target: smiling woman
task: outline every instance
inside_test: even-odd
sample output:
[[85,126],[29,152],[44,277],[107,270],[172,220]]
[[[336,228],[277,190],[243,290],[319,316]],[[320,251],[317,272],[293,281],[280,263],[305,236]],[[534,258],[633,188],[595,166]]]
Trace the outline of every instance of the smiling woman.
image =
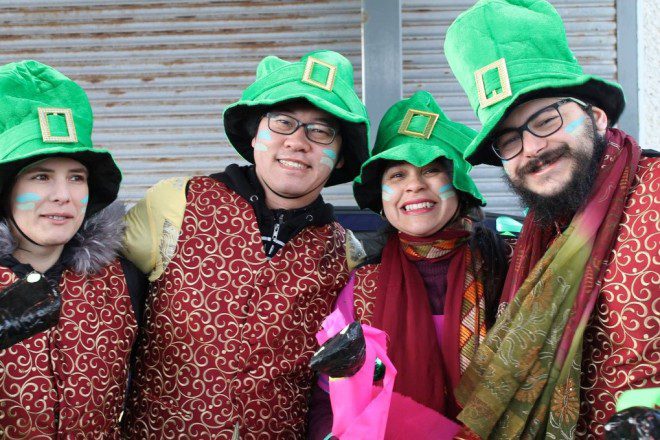
[[[469,175],[471,167],[461,156],[476,134],[473,130],[448,119],[428,92],[419,91],[410,98],[394,104],[383,117],[371,157],[366,161],[354,183],[354,195],[360,207],[382,213],[390,225],[384,232],[385,246],[354,272],[354,284],[344,290],[338,299],[337,304],[350,304],[355,318],[363,323],[385,331],[389,337],[387,354],[397,371],[387,422],[386,438],[448,438],[459,428],[451,419],[459,412],[452,392],[494,319],[506,265],[502,242],[479,223],[479,206],[486,203]],[[322,379],[314,394],[314,405],[310,423],[313,438],[322,438],[331,430],[327,394],[322,391],[328,386]],[[335,396],[332,400],[334,410],[345,403]],[[356,421],[339,420],[334,426],[346,426]],[[410,418],[409,414],[426,414],[422,421],[418,418]],[[329,393],[333,395],[334,381],[329,381]]]
[[[141,289],[138,272],[129,262],[118,257],[123,229],[121,205],[108,206],[117,196],[121,174],[109,152],[94,148],[91,141],[92,113],[86,94],[76,83],[50,67],[32,60],[0,66],[0,348],[0,438],[55,438],[66,437],[117,438],[127,383],[130,350],[136,338]],[[90,364],[104,368],[86,368]]]
[[9,197],[10,228],[17,241],[17,248],[13,255],[20,261],[29,262],[36,270],[45,271],[58,259],[65,245],[70,241],[81,226],[83,222],[89,197],[88,178],[87,168],[76,160],[64,157],[53,157],[35,162],[18,173]]

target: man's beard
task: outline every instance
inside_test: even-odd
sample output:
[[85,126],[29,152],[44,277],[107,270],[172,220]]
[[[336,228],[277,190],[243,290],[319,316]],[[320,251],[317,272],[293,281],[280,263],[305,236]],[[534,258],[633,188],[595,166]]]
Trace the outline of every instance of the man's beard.
[[598,173],[600,162],[607,144],[605,137],[594,132],[592,127],[591,132],[585,134],[585,139],[591,139],[593,143],[593,148],[590,153],[584,149],[572,150],[565,144],[551,151],[543,153],[520,169],[515,172],[519,182],[523,182],[524,175],[539,169],[543,164],[550,163],[562,156],[573,159],[576,166],[573,171],[571,180],[556,194],[549,196],[543,196],[526,189],[522,183],[513,182],[505,172],[504,177],[508,185],[520,198],[523,205],[533,212],[535,221],[543,227],[550,226],[556,222],[563,223],[569,221],[586,200],[590,193]]

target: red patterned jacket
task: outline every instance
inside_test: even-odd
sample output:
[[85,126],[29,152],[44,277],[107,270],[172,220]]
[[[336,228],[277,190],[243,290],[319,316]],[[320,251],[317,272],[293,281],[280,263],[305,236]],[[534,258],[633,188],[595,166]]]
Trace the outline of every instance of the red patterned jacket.
[[660,158],[642,157],[634,184],[624,210],[623,217],[593,316],[584,336],[581,393],[581,412],[576,433],[577,438],[595,439],[604,437],[604,425],[615,412],[616,399],[624,390],[660,386],[660,316],[660,244]]
[[[119,421],[125,398],[129,354],[136,336],[137,326],[121,264],[116,260],[93,275],[79,275],[68,269],[63,272],[59,286],[62,300],[61,314],[57,326],[22,341],[0,352],[0,437],[8,439],[99,438],[119,438]],[[0,288],[5,288],[18,279],[9,268],[0,267]]]
[[349,279],[344,247],[345,231],[337,223],[307,227],[285,244],[271,260],[266,258],[254,211],[247,201],[223,184],[210,177],[194,177],[188,183],[185,212],[174,254],[161,275],[154,281],[147,305],[145,330],[140,339],[133,391],[129,400],[128,434],[130,438],[151,439],[192,438],[196,439],[227,438],[237,435],[242,439],[300,438],[304,435],[308,396],[313,375],[307,364],[317,345],[314,336],[331,307],[337,293]]

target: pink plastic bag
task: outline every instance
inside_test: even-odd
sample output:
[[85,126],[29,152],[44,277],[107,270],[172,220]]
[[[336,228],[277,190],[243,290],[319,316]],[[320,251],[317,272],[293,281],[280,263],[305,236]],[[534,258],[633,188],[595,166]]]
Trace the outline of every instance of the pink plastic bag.
[[[376,440],[384,438],[396,370],[387,356],[387,337],[385,333],[369,326],[362,326],[366,344],[366,358],[363,367],[353,376],[349,378],[329,378],[329,387],[333,416],[333,424],[332,431],[333,435],[343,440],[359,440],[363,439]],[[351,322],[347,320],[342,311],[338,308],[324,321],[322,330],[317,333],[317,339],[321,345],[328,339],[338,333]],[[382,388],[373,385],[373,379],[376,356],[382,361],[386,368]]]

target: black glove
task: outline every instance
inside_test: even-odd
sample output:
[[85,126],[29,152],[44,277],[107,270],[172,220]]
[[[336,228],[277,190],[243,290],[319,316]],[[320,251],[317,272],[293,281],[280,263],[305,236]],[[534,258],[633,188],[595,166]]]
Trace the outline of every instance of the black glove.
[[60,295],[47,281],[43,275],[37,272],[31,272],[24,278],[17,281],[0,292],[0,349],[6,349],[14,344],[56,325],[59,318],[61,302]]
[[628,408],[613,415],[609,422],[605,426],[605,436],[606,440],[660,440],[660,410],[656,410],[648,407],[637,406]]
[[310,367],[317,372],[323,373],[331,377],[351,377],[363,366],[366,356],[366,345],[360,322],[354,321],[337,334],[325,342],[317,352],[313,356],[310,362]]

